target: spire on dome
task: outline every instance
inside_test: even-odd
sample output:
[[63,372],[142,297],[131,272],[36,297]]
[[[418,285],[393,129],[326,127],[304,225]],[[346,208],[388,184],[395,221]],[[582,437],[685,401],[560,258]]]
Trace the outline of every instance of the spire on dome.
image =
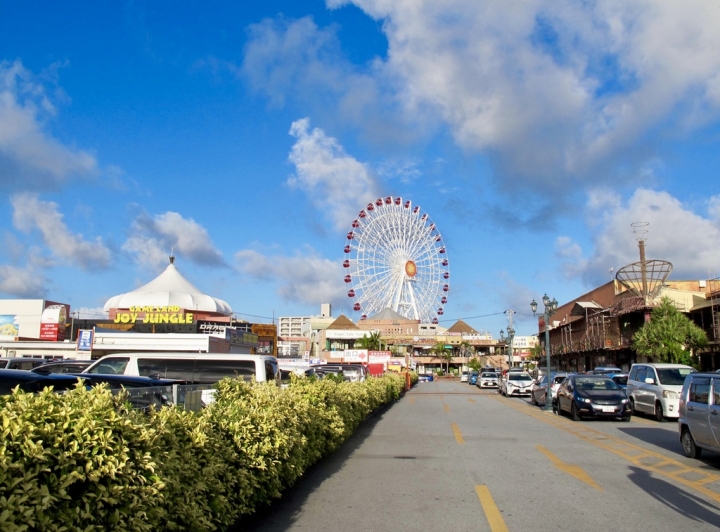
[[171,253],[169,257],[169,260],[170,264],[174,264],[175,257],[174,252],[174,247],[171,247]]

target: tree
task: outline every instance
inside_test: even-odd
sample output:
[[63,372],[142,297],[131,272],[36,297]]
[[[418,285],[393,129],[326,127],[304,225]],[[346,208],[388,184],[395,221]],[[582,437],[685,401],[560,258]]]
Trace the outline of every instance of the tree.
[[472,356],[470,355],[474,354],[474,349],[468,341],[463,341],[459,344],[458,349],[460,356],[465,357]]
[[429,351],[442,360],[446,361],[447,365],[447,371],[449,374],[449,363],[452,361],[453,355],[452,351],[446,348],[445,344],[442,342],[437,342]]
[[382,347],[382,342],[380,333],[376,332],[371,332],[369,336],[364,336],[356,341],[354,345],[356,348],[365,349],[376,351],[380,351]]
[[693,355],[695,350],[708,344],[706,333],[677,309],[670,298],[663,296],[659,306],[653,309],[650,320],[639,330],[633,335],[633,347],[638,354],[655,358],[660,362],[679,363],[690,365],[694,364]]
[[468,367],[473,371],[478,371],[481,369],[482,365],[481,361],[476,357],[473,357],[468,363]]

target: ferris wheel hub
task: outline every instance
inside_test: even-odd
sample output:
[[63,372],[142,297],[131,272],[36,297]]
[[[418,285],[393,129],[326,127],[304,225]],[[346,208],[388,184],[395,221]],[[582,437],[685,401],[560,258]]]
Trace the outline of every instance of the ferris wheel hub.
[[414,261],[410,260],[408,260],[405,265],[405,272],[408,277],[414,277],[417,273],[417,267]]

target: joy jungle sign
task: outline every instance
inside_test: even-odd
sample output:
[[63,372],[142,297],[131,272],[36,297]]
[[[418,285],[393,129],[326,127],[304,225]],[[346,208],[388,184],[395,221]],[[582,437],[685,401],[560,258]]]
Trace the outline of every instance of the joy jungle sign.
[[118,312],[115,317],[114,323],[134,323],[138,322],[152,324],[190,324],[194,322],[194,315],[191,313],[182,313],[180,307],[175,306],[157,307],[146,306],[144,307],[130,307],[129,312]]

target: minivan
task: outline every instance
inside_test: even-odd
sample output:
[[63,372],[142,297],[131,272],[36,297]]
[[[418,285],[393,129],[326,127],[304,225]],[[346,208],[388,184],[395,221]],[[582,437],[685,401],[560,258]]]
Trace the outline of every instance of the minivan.
[[33,369],[35,367],[45,364],[45,360],[41,358],[19,357],[11,357],[7,358],[0,358],[0,369],[29,370]]
[[103,357],[82,372],[92,374],[121,374],[131,376],[141,376],[157,378],[182,380],[190,384],[213,384],[227,377],[241,377],[248,381],[254,379],[259,382],[274,381],[280,385],[280,375],[277,358],[273,356],[261,355],[205,353],[123,353],[108,355]]
[[644,413],[652,415],[657,421],[661,422],[668,418],[678,418],[679,396],[687,376],[696,371],[693,367],[681,364],[661,363],[641,363],[632,365],[628,378],[626,391],[633,413]]
[[684,454],[690,458],[699,458],[703,449],[720,452],[720,376],[716,373],[699,373],[695,372],[687,377],[680,393],[678,428],[679,435]]

